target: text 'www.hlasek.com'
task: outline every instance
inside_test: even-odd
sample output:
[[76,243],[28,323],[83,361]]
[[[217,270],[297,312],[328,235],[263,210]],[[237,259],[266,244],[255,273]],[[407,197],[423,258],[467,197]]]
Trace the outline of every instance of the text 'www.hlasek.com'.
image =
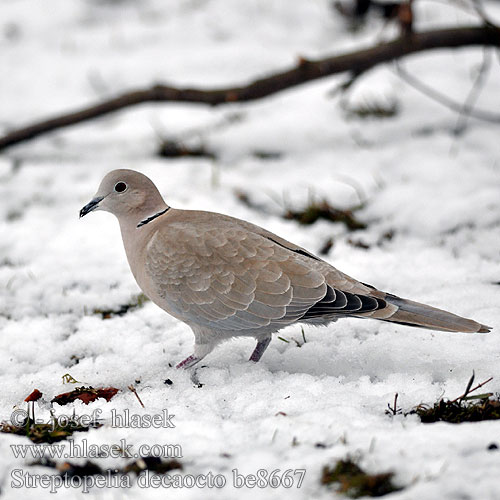
[[[211,488],[300,488],[306,474],[306,469],[273,469],[259,468],[250,472],[233,468],[230,472],[218,473],[211,471],[195,474],[182,471],[179,460],[183,458],[182,445],[172,443],[130,443],[125,439],[120,439],[114,444],[99,444],[90,442],[85,438],[76,440],[71,436],[65,442],[28,444],[11,444],[10,448],[15,459],[30,460],[32,465],[52,465],[60,474],[37,473],[21,468],[12,468],[10,475],[10,487],[14,489],[31,489],[42,488],[54,493],[63,488],[78,489],[85,493],[94,488],[168,488],[172,489]],[[111,410],[111,419],[106,423],[114,428],[175,428],[174,416],[165,409],[161,413],[153,415],[143,414],[131,414],[127,409],[122,413]],[[90,415],[69,416],[52,414],[48,420],[39,419],[30,423],[45,425],[53,429],[70,428],[77,430],[82,426],[87,428],[100,426],[101,409],[97,409]],[[75,459],[79,465],[83,460],[95,459],[118,458],[134,459],[135,468],[115,469],[106,469],[100,468],[96,471],[71,470],[68,460]],[[171,470],[164,472],[147,469],[147,462],[152,459],[161,460],[168,459],[176,464]],[[25,428],[29,419],[27,412],[17,408],[11,415],[11,424],[18,428]]]

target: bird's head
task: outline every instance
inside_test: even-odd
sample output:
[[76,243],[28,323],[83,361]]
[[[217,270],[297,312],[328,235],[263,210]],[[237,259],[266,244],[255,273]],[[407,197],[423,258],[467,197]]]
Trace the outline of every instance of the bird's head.
[[123,169],[118,169],[110,172],[104,177],[95,195],[91,201],[80,210],[80,218],[93,211],[102,210],[107,211],[113,214],[120,220],[123,218],[129,218],[133,221],[139,221],[152,215],[168,207],[153,182],[145,175],[133,170]]

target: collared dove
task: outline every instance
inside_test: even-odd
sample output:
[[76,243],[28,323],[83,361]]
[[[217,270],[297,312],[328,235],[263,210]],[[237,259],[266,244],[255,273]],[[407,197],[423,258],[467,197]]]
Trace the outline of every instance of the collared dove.
[[143,174],[132,170],[121,169],[109,172],[103,179],[95,196],[80,212],[80,218],[95,210],[108,211],[117,216],[129,265],[138,284],[146,296],[166,312],[190,326],[195,336],[195,352],[176,366],[187,368],[199,362],[221,341],[238,336],[253,336],[258,342],[249,360],[258,361],[266,349],[273,333],[288,325],[301,322],[322,325],[347,317],[370,318],[418,327],[451,332],[490,332],[490,327],[445,311],[380,291],[345,274],[312,253],[254,224],[225,215],[210,212],[174,209],[168,206],[151,180]]

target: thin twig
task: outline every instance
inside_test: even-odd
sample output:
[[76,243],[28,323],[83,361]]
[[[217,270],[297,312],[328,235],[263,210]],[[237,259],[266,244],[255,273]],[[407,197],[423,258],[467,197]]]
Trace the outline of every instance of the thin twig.
[[393,407],[391,407],[389,403],[387,405],[390,411],[386,410],[386,414],[391,414],[394,416],[399,415],[397,414],[401,413],[401,410],[398,410],[397,406],[398,394],[399,393],[395,393]]
[[364,72],[353,72],[347,79],[343,81],[327,93],[330,98],[336,97],[339,93],[342,94],[346,93]]
[[489,382],[494,378],[490,376],[490,378],[474,387],[475,388],[470,389],[470,387],[460,396],[451,401],[450,402],[450,403],[454,403],[465,398],[469,394],[475,391]]
[[[423,94],[455,112],[462,112],[463,108],[463,104],[457,102],[451,99],[446,95],[434,89],[412,75],[397,62],[395,62],[396,72],[404,81]],[[493,123],[500,123],[500,114],[494,113],[487,110],[475,108],[469,112],[469,117]]]
[[483,60],[468,96],[465,101],[458,117],[454,131],[454,135],[460,135],[465,131],[468,119],[474,110],[474,105],[478,98],[483,87],[484,82],[488,74],[491,67],[492,57],[492,52],[484,48],[483,53]]
[[142,408],[146,408],[145,407],[136,390],[134,386],[133,385],[129,385],[128,388],[132,393],[134,393],[142,407]]
[[486,13],[482,4],[480,0],[472,0],[472,6],[477,15],[481,18],[485,25],[492,27],[498,28],[498,26],[494,23],[491,20]]

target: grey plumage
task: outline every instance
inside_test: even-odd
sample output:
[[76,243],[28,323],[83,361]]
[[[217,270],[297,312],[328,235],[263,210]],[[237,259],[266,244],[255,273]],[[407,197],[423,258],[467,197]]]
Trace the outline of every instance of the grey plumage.
[[288,325],[299,322],[324,325],[343,317],[370,318],[449,332],[489,332],[489,327],[442,310],[385,293],[346,275],[310,252],[260,227],[238,219],[217,213],[173,209],[166,204],[154,185],[146,176],[131,170],[115,170],[105,176],[94,199],[80,211],[81,217],[94,210],[105,210],[117,215],[128,260],[134,277],[145,294],[162,309],[190,326],[195,336],[195,352],[178,366],[190,367],[205,356],[221,341],[236,336],[253,336],[259,342],[250,359],[258,361],[267,347],[271,334]]

